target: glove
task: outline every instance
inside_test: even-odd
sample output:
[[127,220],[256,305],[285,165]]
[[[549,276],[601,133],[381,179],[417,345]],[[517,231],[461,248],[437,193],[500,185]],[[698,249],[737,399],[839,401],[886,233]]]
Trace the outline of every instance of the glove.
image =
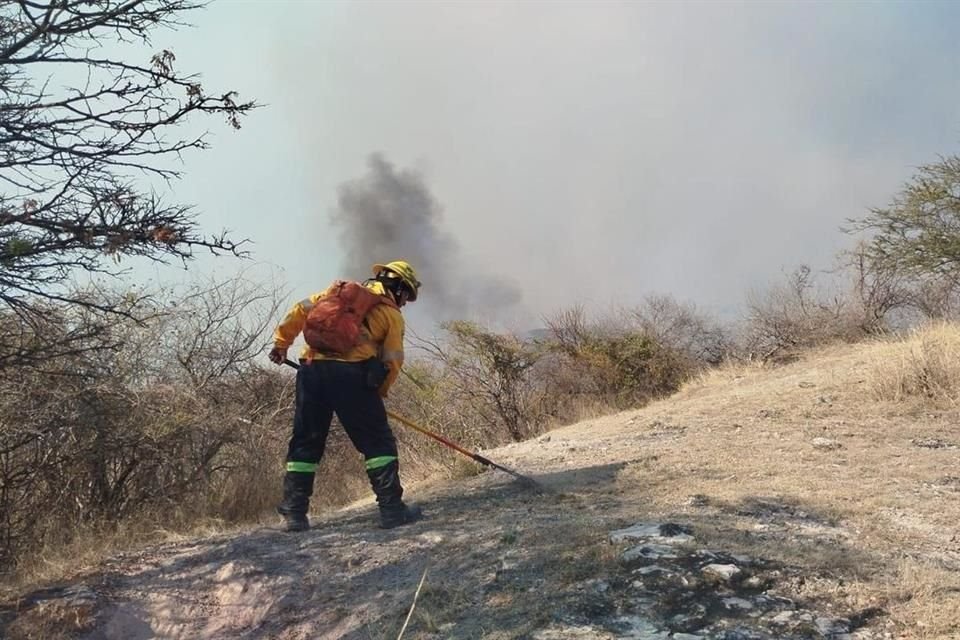
[[278,365],[283,364],[286,357],[287,352],[287,348],[283,348],[275,346],[270,352],[268,356],[271,362]]

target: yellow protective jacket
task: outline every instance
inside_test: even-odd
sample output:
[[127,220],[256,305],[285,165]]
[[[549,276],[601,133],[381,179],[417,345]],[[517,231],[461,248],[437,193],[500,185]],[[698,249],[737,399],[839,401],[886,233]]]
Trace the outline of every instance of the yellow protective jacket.
[[[387,377],[380,389],[380,395],[386,398],[390,388],[399,375],[404,360],[403,343],[405,322],[399,310],[386,304],[378,304],[369,311],[362,326],[363,339],[360,344],[347,353],[336,357],[326,356],[305,345],[300,355],[301,360],[314,360],[329,359],[348,362],[360,362],[377,356],[388,368]],[[330,288],[301,300],[293,305],[274,332],[274,346],[284,350],[288,349],[303,329],[308,314],[317,301],[329,293]],[[372,281],[364,284],[367,288],[381,296],[388,295],[380,282]]]

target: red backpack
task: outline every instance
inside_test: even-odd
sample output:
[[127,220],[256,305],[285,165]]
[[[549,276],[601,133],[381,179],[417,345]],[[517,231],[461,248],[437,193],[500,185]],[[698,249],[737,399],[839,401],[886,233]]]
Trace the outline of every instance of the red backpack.
[[363,322],[368,312],[379,303],[398,308],[396,304],[388,298],[375,293],[358,282],[336,280],[308,313],[303,330],[303,336],[308,345],[317,351],[325,354],[340,355],[348,352],[360,343]]

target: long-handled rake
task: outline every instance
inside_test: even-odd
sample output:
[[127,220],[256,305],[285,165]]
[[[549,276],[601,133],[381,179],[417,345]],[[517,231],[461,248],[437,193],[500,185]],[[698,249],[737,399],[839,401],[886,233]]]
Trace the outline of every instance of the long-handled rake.
[[[387,409],[387,415],[402,424],[429,437],[485,466],[504,472],[512,476],[525,485],[538,491],[544,491],[544,487],[533,479],[492,461],[457,444],[443,436],[427,429],[412,421]],[[300,365],[286,358],[283,363],[298,370]]]

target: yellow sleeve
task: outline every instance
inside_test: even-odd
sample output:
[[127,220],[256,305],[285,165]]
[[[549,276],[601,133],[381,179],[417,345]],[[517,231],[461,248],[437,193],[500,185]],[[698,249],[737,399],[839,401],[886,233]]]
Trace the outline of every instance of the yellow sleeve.
[[381,396],[386,398],[391,387],[399,376],[404,360],[403,344],[405,323],[402,315],[398,310],[381,304],[372,311],[369,317],[371,332],[375,335],[383,335],[380,351],[380,357],[388,369],[387,376],[379,391]]
[[324,296],[326,292],[312,294],[312,295],[294,304],[277,327],[273,337],[275,347],[286,350],[296,339],[302,330],[307,316],[309,312],[320,298]]

